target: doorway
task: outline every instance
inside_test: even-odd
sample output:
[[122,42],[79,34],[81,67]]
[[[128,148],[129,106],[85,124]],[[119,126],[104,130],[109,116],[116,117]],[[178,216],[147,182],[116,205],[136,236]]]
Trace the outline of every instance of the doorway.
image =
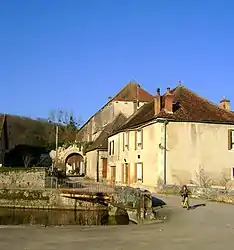
[[111,166],[111,184],[113,184],[113,186],[116,182],[116,166]]

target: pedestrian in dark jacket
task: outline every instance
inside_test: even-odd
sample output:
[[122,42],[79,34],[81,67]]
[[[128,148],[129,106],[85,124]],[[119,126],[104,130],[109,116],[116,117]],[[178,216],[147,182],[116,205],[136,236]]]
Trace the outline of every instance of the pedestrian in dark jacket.
[[180,193],[180,194],[182,198],[182,203],[181,201],[182,205],[184,203],[186,198],[188,199],[188,198],[191,193],[189,189],[188,189],[186,185],[183,185],[181,190]]

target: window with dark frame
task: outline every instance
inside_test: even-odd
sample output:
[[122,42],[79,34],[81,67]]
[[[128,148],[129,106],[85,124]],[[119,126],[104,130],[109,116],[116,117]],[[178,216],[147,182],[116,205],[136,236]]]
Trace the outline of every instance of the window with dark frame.
[[229,129],[228,132],[228,149],[230,150],[234,150],[234,130]]
[[111,150],[111,146],[112,144],[110,140],[109,145],[109,154],[110,156],[112,151]]
[[111,152],[113,156],[114,154],[114,139],[112,142],[112,149],[111,147],[112,151],[113,152]]
[[109,155],[114,155],[114,140],[113,140],[109,142]]

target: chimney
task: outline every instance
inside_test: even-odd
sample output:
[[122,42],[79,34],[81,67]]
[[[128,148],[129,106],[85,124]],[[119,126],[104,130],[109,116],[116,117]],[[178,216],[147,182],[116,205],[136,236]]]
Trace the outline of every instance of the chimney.
[[108,98],[108,100],[109,102],[112,98],[110,95]]
[[223,98],[220,102],[220,107],[223,109],[227,111],[230,111],[230,100],[226,99],[228,98]]
[[155,97],[154,98],[154,115],[156,116],[161,110],[161,105],[162,107],[161,100],[160,90],[158,87],[157,92],[157,93]]
[[167,88],[167,91],[165,95],[165,111],[168,113],[173,113],[173,106],[174,96],[171,92],[170,88]]

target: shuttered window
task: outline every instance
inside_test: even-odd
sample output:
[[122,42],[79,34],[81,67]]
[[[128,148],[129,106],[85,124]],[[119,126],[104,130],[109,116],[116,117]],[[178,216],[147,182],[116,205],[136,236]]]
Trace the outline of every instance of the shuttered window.
[[143,130],[137,130],[135,133],[135,147],[136,151],[138,149],[142,149],[143,147]]
[[123,135],[123,151],[130,149],[129,148],[129,132],[124,132]]
[[140,163],[136,163],[135,166],[135,182],[138,182],[143,183],[143,164],[141,161]]

